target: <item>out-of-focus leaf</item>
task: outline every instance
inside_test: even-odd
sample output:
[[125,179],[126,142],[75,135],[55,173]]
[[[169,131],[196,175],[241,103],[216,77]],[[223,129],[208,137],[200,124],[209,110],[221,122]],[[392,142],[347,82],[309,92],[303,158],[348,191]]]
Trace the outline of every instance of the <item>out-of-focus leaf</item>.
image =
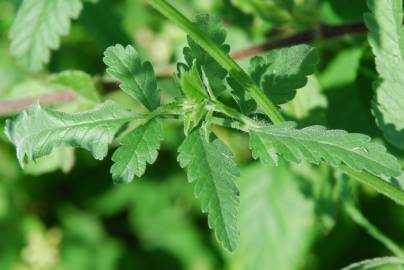
[[404,80],[402,75],[404,71],[404,36],[402,27],[403,17],[403,4],[402,0],[369,0],[368,5],[371,12],[365,15],[365,20],[369,30],[369,41],[375,56],[376,68],[383,81],[376,83],[376,95],[373,106],[373,111],[378,125],[384,133],[386,139],[395,146],[403,150],[404,148],[404,93],[403,88],[404,84]]
[[56,49],[60,46],[60,38],[69,32],[71,20],[77,18],[82,8],[82,2],[79,0],[24,0],[20,8],[10,33],[11,43],[11,51],[22,63],[26,67],[32,71],[38,71],[50,60],[50,51]]
[[240,182],[241,197],[240,216],[240,244],[234,255],[229,257],[230,269],[239,270],[265,270],[269,269],[286,270],[300,269],[304,264],[304,260],[315,237],[318,229],[315,224],[315,209],[314,202],[302,192],[300,185],[304,179],[294,173],[291,169],[284,165],[274,168],[270,168],[257,164],[242,170]]
[[62,147],[54,150],[49,156],[45,156],[32,161],[27,162],[23,169],[25,173],[36,176],[47,173],[55,171],[60,169],[62,172],[67,173],[73,168],[75,161],[75,157],[73,148]]
[[404,260],[400,258],[396,257],[380,257],[382,258],[378,258],[370,259],[366,260],[352,264],[342,269],[343,270],[356,270],[377,269],[381,269],[381,267],[392,266],[396,266],[401,268],[393,268],[398,270],[402,268],[399,266],[404,266]]
[[203,246],[202,236],[196,229],[190,218],[190,211],[185,207],[187,206],[181,199],[178,188],[177,189],[174,182],[182,179],[173,178],[164,184],[161,184],[148,180],[135,183],[133,189],[133,203],[130,209],[130,220],[135,229],[145,246],[150,249],[157,248],[161,248],[177,256],[182,262],[185,269],[195,270],[202,269],[212,269],[212,255],[207,247]]
[[100,102],[101,100],[99,93],[98,93],[93,80],[89,75],[81,71],[72,70],[70,71],[65,71],[50,77],[49,82],[53,84],[61,85],[65,87],[74,91],[78,95],[78,99],[72,104],[76,104],[76,109],[71,108],[69,111],[75,111],[87,109],[90,109]]

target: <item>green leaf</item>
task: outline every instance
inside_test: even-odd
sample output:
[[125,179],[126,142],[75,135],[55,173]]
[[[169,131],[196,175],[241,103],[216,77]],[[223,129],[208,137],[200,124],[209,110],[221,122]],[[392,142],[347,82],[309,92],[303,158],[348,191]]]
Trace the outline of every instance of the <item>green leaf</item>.
[[196,64],[194,63],[189,71],[185,71],[181,73],[180,84],[181,84],[181,88],[183,92],[187,99],[194,102],[198,102],[207,98],[207,96],[204,84],[199,75]]
[[279,270],[306,269],[304,265],[305,257],[310,251],[310,247],[313,243],[316,235],[319,231],[319,226],[315,226],[316,218],[316,208],[315,201],[309,198],[303,191],[303,183],[310,183],[310,188],[316,187],[315,183],[325,182],[329,179],[323,179],[319,170],[313,170],[315,177],[307,177],[298,172],[294,172],[292,168],[286,164],[270,169],[257,163],[241,171],[240,186],[241,195],[240,216],[240,244],[233,256],[229,257],[230,269],[261,270],[275,269]]
[[291,14],[293,10],[294,4],[294,0],[251,0],[247,1],[243,0],[230,0],[234,5],[238,7],[244,12],[250,14],[261,16],[264,20],[268,20],[272,23],[284,23],[293,20],[293,15]]
[[90,75],[82,71],[76,70],[67,70],[69,71],[64,71],[58,74],[51,76],[49,80],[50,83],[62,85],[71,89],[75,91],[79,95],[83,102],[87,103],[90,106],[99,103],[101,99],[99,93],[98,93],[93,80]]
[[124,183],[131,182],[135,176],[140,177],[143,175],[146,169],[146,163],[151,164],[156,161],[161,140],[163,140],[163,128],[161,123],[158,119],[154,119],[145,124],[138,127],[129,133],[122,139],[120,147],[115,152],[112,157],[112,160],[116,163],[111,167],[111,171],[115,183]]
[[[202,70],[206,74],[210,87],[216,96],[220,96],[226,89],[224,82],[224,80],[227,75],[227,71],[211,56],[188,36],[188,41],[189,47],[184,48],[184,56],[189,66],[192,66],[195,60],[201,74]],[[230,52],[230,47],[224,43],[226,38],[226,32],[223,28],[223,25],[219,17],[206,14],[196,16],[195,25],[205,34],[212,39],[213,42],[220,46],[221,50],[226,53]]]
[[106,65],[108,66],[107,71],[110,75],[121,81],[120,87],[125,93],[141,102],[149,111],[156,109],[160,104],[160,95],[157,87],[157,83],[152,64],[149,62],[142,62],[137,52],[133,47],[129,45],[125,48],[121,45],[116,45],[107,49],[104,54],[105,56],[103,60]]
[[402,0],[374,0],[367,3],[372,13],[365,14],[365,20],[369,31],[369,42],[375,56],[377,70],[383,81],[376,84],[376,95],[373,105],[373,111],[378,125],[382,130],[386,139],[391,143],[400,149],[404,149],[404,93],[402,89],[404,85],[404,79],[402,75],[404,71],[404,46],[402,22],[403,20],[402,5]]
[[319,61],[319,56],[316,49],[307,45],[299,45],[291,47],[273,50],[264,57],[256,57],[252,59],[249,68],[251,76],[261,87],[269,98],[276,104],[283,104],[293,99],[296,94],[296,90],[306,85],[307,81],[307,76],[313,74]]
[[31,175],[38,176],[47,173],[55,171],[60,170],[64,173],[68,173],[73,167],[75,162],[75,158],[74,151],[72,148],[65,147],[61,147],[54,150],[50,155],[39,158],[33,161],[27,163],[24,168],[24,172]]
[[25,67],[32,71],[39,71],[50,59],[50,51],[59,48],[61,36],[65,35],[69,32],[71,20],[78,17],[82,8],[82,2],[79,0],[24,0],[19,10],[10,32],[11,44],[11,53],[18,58]]
[[[189,204],[184,197],[191,193],[186,183],[182,174],[181,177],[165,178],[164,181],[148,181],[154,179],[147,179],[147,181],[139,181],[134,184],[131,193],[132,205],[129,209],[129,221],[133,227],[133,231],[140,239],[142,244],[154,250],[163,250],[175,256],[181,263],[183,267],[178,267],[185,269],[215,269],[210,261],[214,258],[211,253],[212,249],[205,245],[204,235],[199,232],[198,227],[194,225],[189,213]],[[181,203],[177,203],[180,199]],[[150,222],[152,217],[153,222]]]
[[231,154],[228,148],[223,142],[216,138],[211,142],[206,141],[202,130],[196,130],[188,136],[180,147],[178,159],[182,168],[186,168],[189,183],[195,182],[195,196],[201,200],[202,212],[208,213],[208,221],[209,227],[214,229],[217,238],[227,250],[232,251],[236,248],[239,234],[237,227],[237,208],[239,204],[239,191],[234,181],[239,175],[239,170],[237,166],[231,158]]
[[17,148],[17,156],[21,165],[24,165],[26,156],[30,161],[50,154],[55,147],[64,146],[80,147],[89,150],[96,159],[103,159],[106,155],[108,151],[108,147],[121,127],[133,118],[133,114],[111,101],[108,101],[99,105],[93,110],[87,112],[70,114],[53,111],[43,108],[38,104],[33,106],[19,114],[15,119],[7,121],[6,128],[6,134],[10,140]]
[[404,266],[404,260],[400,258],[396,257],[382,257],[378,258],[370,259],[355,263],[343,268],[342,270],[358,270],[375,269],[379,269],[380,267],[389,266],[395,266],[393,265],[400,266]]
[[400,165],[395,157],[387,153],[384,146],[370,142],[371,138],[365,135],[353,133],[348,133],[341,130],[328,130],[321,126],[313,126],[302,129],[295,129],[296,124],[292,122],[283,123],[255,129],[250,132],[250,146],[253,152],[254,159],[259,157],[264,164],[274,165],[278,165],[280,155],[288,161],[297,162],[304,160],[317,164],[324,161],[334,167],[337,167],[344,163],[353,169],[361,171],[365,170],[370,173],[375,175],[396,176],[400,174]]
[[249,115],[256,110],[257,106],[256,102],[255,102],[245,88],[244,88],[231,76],[229,77],[228,77],[227,81],[229,85],[232,89],[231,94],[238,105],[242,113],[246,115]]

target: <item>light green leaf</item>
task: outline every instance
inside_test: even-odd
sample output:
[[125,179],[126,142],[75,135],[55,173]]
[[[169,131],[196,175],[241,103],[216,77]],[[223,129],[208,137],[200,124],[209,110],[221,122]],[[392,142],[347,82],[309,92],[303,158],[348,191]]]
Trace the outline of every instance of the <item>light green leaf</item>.
[[243,11],[249,14],[258,15],[264,19],[269,21],[273,23],[282,23],[290,21],[294,18],[291,13],[293,10],[294,4],[294,0],[247,0],[249,1],[243,0],[231,0],[232,3]]
[[380,267],[389,266],[404,266],[404,260],[400,258],[396,257],[382,257],[378,258],[370,259],[355,263],[348,266],[342,269],[343,270],[358,270],[375,269],[379,269]]
[[124,124],[133,119],[133,114],[111,101],[108,101],[99,105],[93,110],[87,112],[70,114],[48,110],[37,104],[24,111],[12,120],[8,120],[6,126],[6,134],[10,140],[17,148],[17,156],[21,165],[24,166],[25,156],[29,160],[33,160],[50,154],[55,147],[64,146],[80,147],[89,150],[96,159],[103,159],[106,155],[108,151],[108,146],[114,138],[117,132],[121,129]]
[[[189,66],[192,66],[196,59],[196,64],[200,69],[200,73],[204,72],[205,73],[211,89],[217,96],[221,95],[226,89],[224,82],[227,72],[221,65],[214,60],[208,53],[189,37],[188,40],[189,47],[184,48],[184,56]],[[196,16],[195,23],[200,29],[218,45],[219,45],[224,52],[228,53],[230,49],[228,45],[224,44],[226,37],[226,32],[221,21],[218,17],[205,14]]]
[[70,71],[65,71],[50,77],[49,82],[55,84],[62,85],[71,89],[75,91],[79,96],[82,100],[83,103],[87,103],[89,107],[90,106],[99,103],[101,99],[99,93],[98,93],[93,80],[90,75],[84,72],[76,70],[68,70]]
[[315,177],[304,177],[300,172],[295,173],[291,167],[284,165],[270,169],[257,163],[241,171],[240,187],[241,193],[240,218],[240,244],[234,255],[229,257],[230,269],[255,270],[266,270],[270,269],[285,270],[307,269],[304,265],[305,257],[309,252],[319,228],[316,224],[316,214],[315,201],[302,192],[303,183],[309,182],[311,187],[315,186],[313,182],[320,183],[328,180],[321,177],[319,170],[315,170]]
[[157,159],[158,151],[160,147],[160,143],[163,138],[163,128],[161,122],[157,118],[147,123],[136,128],[130,132],[122,139],[120,147],[115,152],[112,157],[112,160],[116,163],[111,167],[111,171],[115,183],[124,183],[131,182],[135,176],[140,177],[145,173],[147,163],[152,164]]
[[141,102],[147,109],[152,110],[156,109],[160,104],[160,95],[157,87],[157,83],[152,64],[149,62],[142,62],[137,52],[133,47],[129,45],[125,48],[121,45],[117,45],[109,48],[105,52],[104,63],[108,66],[107,71],[110,75],[121,81],[120,87],[125,93]]
[[307,45],[298,45],[292,47],[273,50],[264,57],[256,57],[251,60],[250,68],[250,73],[252,77],[261,87],[269,98],[276,104],[283,104],[293,99],[296,94],[296,90],[304,86],[307,82],[307,76],[313,74],[319,61],[319,56],[316,49]]
[[239,170],[237,166],[231,158],[231,154],[228,148],[223,142],[216,138],[211,142],[206,141],[202,130],[196,130],[188,136],[180,147],[178,159],[182,168],[186,168],[189,183],[195,182],[195,195],[201,202],[202,212],[208,213],[208,221],[209,227],[214,229],[217,238],[227,250],[232,251],[236,248],[239,234],[237,227],[237,208],[239,204],[239,191],[234,181],[239,175]]
[[61,36],[66,35],[70,28],[71,20],[78,17],[82,8],[82,2],[79,0],[24,0],[19,10],[10,32],[11,44],[11,53],[18,58],[25,67],[32,71],[39,71],[50,59],[50,51],[57,49],[60,45],[60,40]]
[[278,165],[279,155],[289,161],[298,162],[305,160],[315,164],[324,161],[334,167],[337,167],[344,163],[353,169],[361,171],[363,170],[375,175],[396,176],[400,174],[400,165],[395,157],[387,153],[384,146],[370,142],[371,138],[365,135],[353,133],[348,133],[341,130],[328,130],[321,126],[313,126],[302,129],[296,129],[294,122],[289,122],[255,129],[250,132],[250,146],[253,152],[254,158],[260,158],[264,164],[274,165]]
[[[199,232],[198,227],[194,225],[193,221],[190,217],[189,204],[184,198],[190,191],[181,174],[181,177],[168,178],[163,181],[148,181],[154,179],[147,179],[147,181],[139,181],[134,184],[131,192],[132,204],[129,211],[129,220],[133,228],[134,232],[140,239],[142,244],[149,249],[156,250],[163,250],[176,256],[183,266],[178,268],[193,270],[204,269],[213,269],[211,249],[205,244],[204,235]],[[177,202],[181,199],[181,203]]]
[[184,113],[184,132],[187,137],[191,131],[199,125],[202,121],[207,112],[205,106],[206,108],[206,102],[202,102],[197,104],[192,108]]
[[30,161],[26,164],[24,168],[24,172],[31,175],[37,176],[55,171],[60,170],[64,173],[68,173],[73,167],[75,162],[75,156],[73,148],[63,147],[59,147],[61,148],[54,149],[50,155],[39,158],[35,160]]
[[207,95],[204,84],[199,75],[198,72],[196,64],[193,64],[190,70],[189,71],[185,71],[181,73],[180,83],[181,85],[181,89],[188,100],[195,102],[198,102],[207,98]]
[[376,96],[373,105],[373,111],[378,125],[382,130],[386,139],[395,146],[404,149],[404,93],[403,89],[404,83],[404,79],[402,75],[404,71],[404,38],[402,24],[403,18],[402,7],[403,5],[402,0],[369,0],[368,5],[371,12],[365,15],[365,20],[369,31],[369,42],[375,56],[377,70],[383,81],[376,84]]

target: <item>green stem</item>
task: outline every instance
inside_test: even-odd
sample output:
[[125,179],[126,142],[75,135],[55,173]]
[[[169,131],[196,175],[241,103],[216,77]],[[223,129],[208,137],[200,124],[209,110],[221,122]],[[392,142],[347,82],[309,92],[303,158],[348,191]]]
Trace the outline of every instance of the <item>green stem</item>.
[[402,250],[399,245],[395,243],[395,242],[385,235],[364,216],[358,208],[354,205],[352,201],[346,201],[345,204],[345,208],[347,212],[356,223],[360,226],[367,230],[368,233],[374,238],[380,242],[395,255],[403,259],[404,259],[404,254]]
[[403,191],[390,183],[378,177],[364,171],[360,172],[351,168],[346,165],[341,165],[339,168],[347,174],[353,177],[357,181],[374,189],[380,193],[383,194],[398,203],[404,206],[404,191]]
[[[285,120],[278,109],[268,98],[265,94],[250,77],[234,60],[221,50],[219,46],[210,39],[197,27],[183,15],[171,5],[164,0],[147,0],[151,6],[152,6],[161,13],[184,30],[191,38],[217,61],[223,68],[227,70],[232,77],[242,86],[246,89],[259,106],[268,116],[274,124],[284,122]],[[340,168],[352,177],[362,183],[369,186],[374,189],[392,199],[398,203],[404,206],[404,191],[387,182],[380,178],[365,172],[359,172],[344,165]]]
[[240,122],[245,124],[248,128],[255,127],[255,128],[259,127],[258,123],[234,109],[216,100],[210,100],[209,102],[211,106],[212,106],[214,111],[222,113],[230,117],[239,121]]
[[149,3],[158,11],[180,27],[200,46],[220,64],[223,68],[227,70],[232,77],[249,92],[252,97],[257,103],[260,108],[266,113],[273,123],[279,123],[285,120],[274,104],[269,100],[265,94],[250,77],[235,61],[222,51],[220,47],[210,39],[205,37],[207,36],[188,19],[172,6],[164,0],[148,0]]

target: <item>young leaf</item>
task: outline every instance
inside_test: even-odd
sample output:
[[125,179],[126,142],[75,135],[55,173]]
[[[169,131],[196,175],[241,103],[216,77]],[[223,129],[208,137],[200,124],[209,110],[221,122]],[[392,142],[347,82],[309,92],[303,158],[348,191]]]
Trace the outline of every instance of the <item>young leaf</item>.
[[344,163],[353,169],[361,171],[364,170],[375,175],[396,176],[400,174],[400,165],[395,157],[387,153],[385,148],[381,145],[370,142],[370,137],[360,134],[351,134],[341,130],[327,130],[321,126],[312,126],[300,130],[295,128],[295,123],[291,122],[284,123],[255,129],[250,132],[250,146],[253,152],[254,158],[260,158],[264,164],[274,165],[278,165],[278,156],[283,156],[287,161],[299,162],[305,160],[318,165],[322,160],[334,167],[338,167],[342,163]]
[[161,123],[158,119],[154,119],[145,124],[138,127],[125,136],[121,141],[121,145],[115,152],[112,157],[112,160],[116,163],[111,167],[111,171],[115,183],[124,183],[131,182],[135,176],[140,177],[145,173],[147,163],[152,164],[157,159],[158,151],[157,151],[160,147],[160,143],[163,138],[163,128]]
[[199,102],[202,100],[206,99],[208,97],[205,89],[204,86],[203,82],[200,77],[197,69],[196,64],[193,64],[190,70],[185,72],[182,72],[180,80],[181,88],[186,98],[194,102]]
[[125,93],[141,102],[145,107],[151,111],[157,108],[160,104],[160,95],[157,87],[157,83],[152,64],[149,62],[142,62],[134,48],[129,45],[125,48],[121,45],[115,45],[117,46],[109,47],[105,52],[104,63],[108,66],[107,71],[110,75],[121,81],[120,87]]
[[[219,96],[227,89],[224,83],[224,79],[227,75],[227,71],[203,49],[188,36],[188,41],[189,47],[184,48],[184,56],[189,66],[192,66],[196,59],[196,64],[206,75],[210,86],[215,95]],[[218,17],[205,14],[196,16],[196,20],[195,24],[209,37],[227,54],[230,50],[228,45],[224,44],[226,37],[226,32],[223,28],[223,25],[221,21]]]
[[296,94],[296,90],[304,86],[307,82],[307,76],[314,73],[316,67],[319,61],[319,56],[316,49],[307,45],[299,45],[291,47],[273,50],[264,57],[256,57],[251,60],[250,68],[249,68],[251,76],[262,88],[268,97],[276,104],[283,104],[293,99]]
[[365,15],[365,20],[369,31],[369,42],[375,56],[377,70],[383,80],[376,85],[376,96],[373,105],[373,111],[378,125],[382,130],[386,139],[395,146],[404,149],[404,93],[402,89],[404,85],[404,79],[402,75],[404,71],[404,39],[402,24],[403,19],[402,6],[403,8],[402,0],[369,0],[368,5],[371,12]]
[[187,168],[187,174],[189,182],[195,182],[195,196],[201,200],[202,212],[208,213],[208,219],[209,227],[214,229],[218,239],[228,251],[233,251],[236,247],[239,235],[237,227],[237,208],[239,204],[239,191],[234,181],[239,175],[239,170],[237,166],[231,158],[231,154],[227,147],[223,142],[216,138],[211,142],[206,141],[202,130],[196,130],[188,136],[180,147],[178,159],[182,168]]
[[111,101],[108,101],[99,105],[93,110],[87,112],[71,114],[53,111],[43,108],[38,104],[31,107],[20,114],[13,120],[8,120],[6,124],[6,134],[10,140],[17,148],[17,156],[21,165],[23,166],[25,157],[31,160],[50,154],[55,147],[62,146],[67,146],[80,147],[89,150],[96,159],[102,159],[106,156],[108,149],[108,144],[110,144],[121,127],[126,123],[133,118],[133,114]]
[[56,49],[60,46],[60,39],[62,35],[66,35],[70,29],[71,20],[77,18],[82,8],[82,2],[79,0],[24,0],[18,12],[15,20],[10,32],[11,44],[11,51],[21,62],[27,68],[32,71],[37,71],[43,68],[43,65],[50,61],[50,51]]

